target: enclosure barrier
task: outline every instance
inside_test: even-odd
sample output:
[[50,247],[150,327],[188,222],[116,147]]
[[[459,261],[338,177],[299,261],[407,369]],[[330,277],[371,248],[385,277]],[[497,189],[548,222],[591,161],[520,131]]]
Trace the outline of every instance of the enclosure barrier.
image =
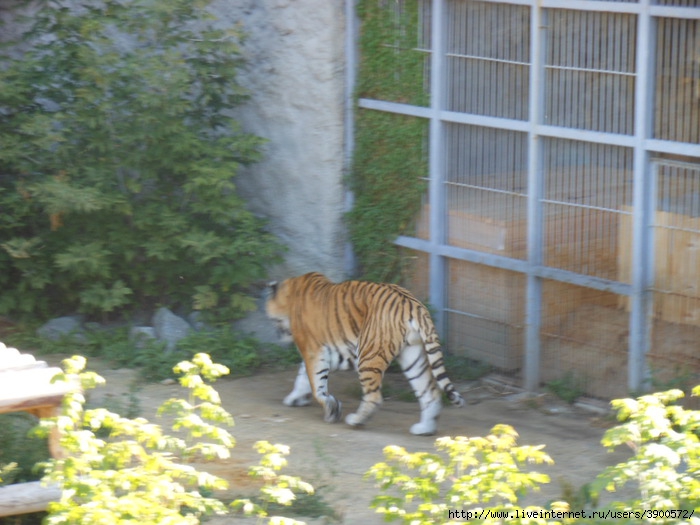
[[[448,351],[486,363],[531,391],[556,384],[596,398],[609,399],[663,386],[692,386],[700,375],[700,177],[700,7],[697,0],[375,0],[362,3],[376,8],[356,28],[360,35],[358,114],[362,120],[381,113],[390,130],[411,125],[403,149],[422,152],[424,192],[414,226],[395,240],[405,251],[407,285],[430,305]],[[377,165],[393,160],[394,150],[370,150]]]

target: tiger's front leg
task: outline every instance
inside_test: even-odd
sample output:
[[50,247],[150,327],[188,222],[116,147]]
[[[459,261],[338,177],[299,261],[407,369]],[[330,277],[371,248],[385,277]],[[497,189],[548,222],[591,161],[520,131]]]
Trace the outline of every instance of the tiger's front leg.
[[283,399],[283,404],[287,406],[306,406],[310,404],[311,400],[312,391],[304,361],[303,359],[296,377],[293,390]]

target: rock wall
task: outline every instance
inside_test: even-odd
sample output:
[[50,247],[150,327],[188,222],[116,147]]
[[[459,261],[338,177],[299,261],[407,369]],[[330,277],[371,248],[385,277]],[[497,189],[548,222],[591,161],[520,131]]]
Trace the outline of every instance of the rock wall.
[[285,264],[273,270],[274,277],[281,278],[309,271],[321,271],[336,279],[344,278],[345,234],[343,224],[345,190],[343,185],[344,143],[344,43],[345,20],[343,0],[217,0],[213,6],[213,13],[223,21],[241,22],[248,35],[244,48],[248,64],[240,80],[251,91],[251,100],[236,112],[245,130],[267,139],[263,161],[243,170],[238,182],[239,189],[248,200],[253,211],[270,219],[270,227],[288,247]]

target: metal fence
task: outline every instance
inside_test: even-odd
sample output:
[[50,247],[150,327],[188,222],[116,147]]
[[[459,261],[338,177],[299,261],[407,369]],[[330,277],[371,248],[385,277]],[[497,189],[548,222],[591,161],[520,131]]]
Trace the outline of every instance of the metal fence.
[[387,9],[400,9],[404,2],[419,2],[421,17],[412,52],[425,56],[424,83],[430,94],[430,106],[418,107],[387,100],[359,99],[360,108],[425,118],[430,128],[429,192],[414,235],[400,237],[396,242],[415,255],[414,286],[430,300],[450,351],[488,362],[532,390],[546,382],[567,380],[591,396],[610,397],[698,378],[700,373],[700,0],[405,0],[386,2]]

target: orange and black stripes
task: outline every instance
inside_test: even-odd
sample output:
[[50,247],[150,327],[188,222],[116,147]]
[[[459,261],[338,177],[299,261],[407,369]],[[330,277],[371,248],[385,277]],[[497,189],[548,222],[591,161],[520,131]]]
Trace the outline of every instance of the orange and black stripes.
[[438,336],[428,310],[407,290],[397,285],[352,281],[335,284],[319,273],[311,273],[289,279],[274,287],[266,307],[268,316],[290,332],[304,360],[309,385],[304,383],[304,376],[300,372],[294,390],[285,400],[286,405],[298,405],[301,397],[311,394],[326,408],[326,420],[338,420],[340,405],[327,391],[328,374],[334,369],[354,365],[358,372],[363,390],[363,400],[357,412],[348,416],[347,422],[353,425],[365,423],[381,402],[381,386],[384,373],[393,360],[400,357],[400,363],[419,400],[423,414],[420,423],[411,428],[412,433],[431,433],[440,410],[436,387],[445,392],[454,404],[461,406],[464,402],[447,376]]

